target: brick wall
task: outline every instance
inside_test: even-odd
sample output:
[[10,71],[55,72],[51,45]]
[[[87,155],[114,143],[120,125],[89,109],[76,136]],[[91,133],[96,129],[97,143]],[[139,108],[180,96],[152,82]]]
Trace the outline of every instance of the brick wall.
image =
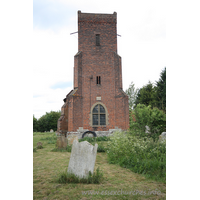
[[[112,14],[98,14],[82,13],[78,10],[78,52],[74,58],[74,89],[78,89],[73,94],[73,92],[65,99],[68,106],[65,112],[68,112],[68,131],[71,132],[76,131],[80,127],[93,131],[107,131],[110,129],[114,129],[117,127],[124,130],[128,129],[129,125],[128,97],[122,90],[122,77],[121,58],[117,53],[117,30],[116,32],[117,15],[115,12]],[[92,126],[92,120],[91,107],[98,102],[106,107],[107,113],[107,125],[96,127]],[[100,45],[96,46],[96,37],[97,33],[100,37]],[[101,77],[101,84],[97,84],[96,79],[97,75]],[[100,100],[96,99],[100,96]]]

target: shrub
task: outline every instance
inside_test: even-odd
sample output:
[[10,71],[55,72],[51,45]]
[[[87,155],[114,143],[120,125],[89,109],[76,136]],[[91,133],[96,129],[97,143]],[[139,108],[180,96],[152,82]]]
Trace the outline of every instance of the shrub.
[[60,172],[58,176],[57,182],[62,184],[71,183],[82,183],[93,184],[91,183],[95,184],[99,184],[103,179],[103,173],[99,168],[99,166],[96,171],[92,174],[89,170],[89,174],[87,178],[80,178],[76,176],[73,174],[69,174],[65,171],[66,172]]

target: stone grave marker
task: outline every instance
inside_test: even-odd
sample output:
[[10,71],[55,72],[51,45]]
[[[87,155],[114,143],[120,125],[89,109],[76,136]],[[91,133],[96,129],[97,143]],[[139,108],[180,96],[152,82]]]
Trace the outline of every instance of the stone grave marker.
[[62,149],[62,148],[66,148],[67,146],[67,141],[65,136],[63,135],[61,136],[57,136],[57,140],[56,144],[57,148]]
[[94,169],[98,145],[99,144],[95,144],[95,146],[86,141],[80,142],[80,143],[76,140],[74,140],[70,157],[70,159],[68,167],[68,173],[73,174],[80,178],[87,178],[90,170],[93,175]]
[[159,137],[159,141],[162,142],[166,141],[166,132],[162,132],[162,133]]
[[38,142],[37,145],[38,150],[39,149],[43,148],[42,143],[43,142]]
[[54,132],[52,128],[50,131],[50,132]]

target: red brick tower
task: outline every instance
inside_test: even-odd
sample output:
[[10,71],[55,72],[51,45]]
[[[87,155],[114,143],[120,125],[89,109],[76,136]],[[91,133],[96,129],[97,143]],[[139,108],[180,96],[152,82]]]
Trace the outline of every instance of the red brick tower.
[[60,133],[75,132],[78,130],[86,129],[92,131],[109,131],[109,129],[114,129],[118,128],[123,130],[127,130],[129,126],[129,115],[128,96],[122,91],[122,77],[121,58],[117,53],[117,32],[116,28],[117,18],[117,13],[109,14],[98,14],[82,13],[78,10],[78,52],[74,57],[74,89],[68,94],[64,100],[64,104],[61,110],[61,116],[58,121],[58,130]]

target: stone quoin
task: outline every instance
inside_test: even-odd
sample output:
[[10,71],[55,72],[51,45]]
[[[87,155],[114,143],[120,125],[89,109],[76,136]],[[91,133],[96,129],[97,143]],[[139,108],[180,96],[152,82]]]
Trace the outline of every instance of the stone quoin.
[[123,90],[122,85],[122,73],[121,58],[117,53],[117,13],[109,14],[83,13],[78,10],[78,51],[74,58],[74,89],[69,92],[64,100],[64,104],[61,109],[61,116],[58,121],[58,127],[57,131],[61,134],[65,134],[72,132],[77,132],[78,130],[103,131],[107,131],[115,129],[127,130],[129,127],[129,112],[128,97]]

